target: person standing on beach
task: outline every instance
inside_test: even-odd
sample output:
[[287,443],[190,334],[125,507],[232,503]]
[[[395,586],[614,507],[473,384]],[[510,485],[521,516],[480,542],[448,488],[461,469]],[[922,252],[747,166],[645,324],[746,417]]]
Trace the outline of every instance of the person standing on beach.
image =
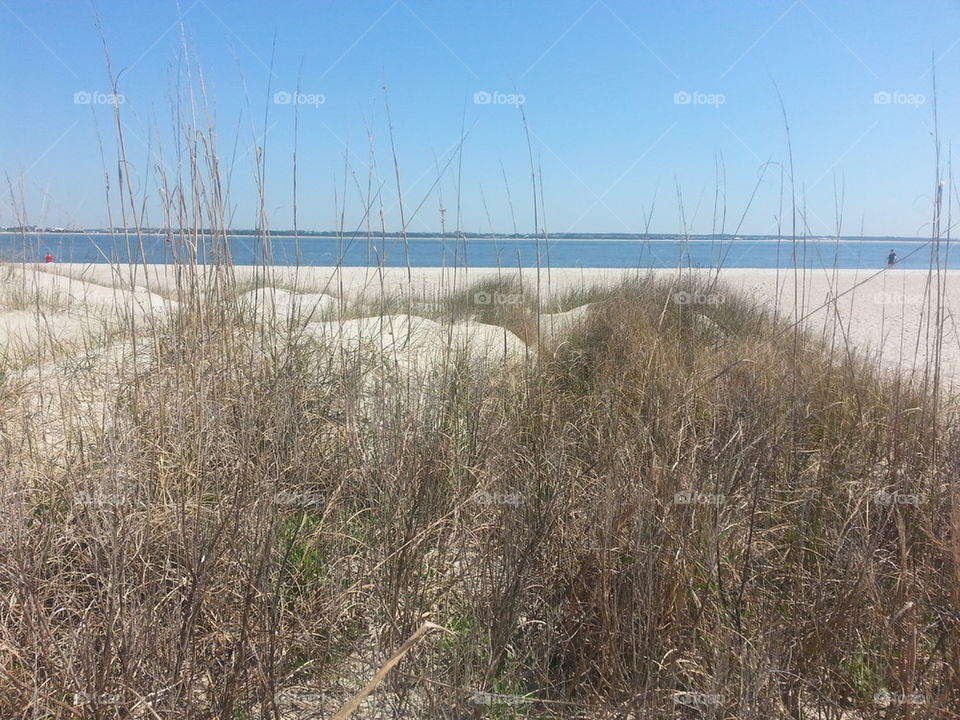
[[54,257],[51,252],[50,254],[49,251],[45,257],[45,262],[48,263],[53,263],[54,261]]
[[891,248],[887,261],[887,267],[892,268],[897,261],[897,256],[895,250]]

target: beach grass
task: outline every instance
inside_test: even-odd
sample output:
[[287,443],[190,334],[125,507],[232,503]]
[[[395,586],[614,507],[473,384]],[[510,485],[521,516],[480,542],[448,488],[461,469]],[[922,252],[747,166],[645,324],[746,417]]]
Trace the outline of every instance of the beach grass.
[[[589,301],[581,320],[554,337],[529,336],[530,353],[507,355],[495,344],[469,357],[451,347],[428,362],[383,361],[383,356],[309,332],[316,320],[291,314],[271,322],[214,293],[135,326],[117,357],[87,358],[80,374],[48,370],[52,400],[4,374],[3,550],[0,554],[3,714],[32,707],[45,716],[113,717],[146,708],[158,717],[292,717],[298,701],[330,716],[426,620],[445,629],[422,637],[384,678],[356,716],[567,717],[575,708],[611,714],[693,712],[739,717],[806,717],[818,712],[870,717],[882,697],[922,697],[927,718],[951,707],[956,695],[956,558],[954,409],[852,354],[831,358],[826,347],[733,292],[650,276],[570,293],[549,308]],[[493,285],[487,280],[448,297],[439,320],[517,328],[517,313],[535,319],[535,299],[502,306],[474,303],[475,295],[520,290],[516,276]],[[708,290],[723,301],[690,305],[678,293],[706,297]]]
[[[552,288],[548,267],[532,276],[503,269],[476,282],[443,280],[431,289],[386,284],[380,267],[360,293],[336,267],[326,281],[290,279],[267,264],[239,273],[224,247],[229,201],[220,175],[215,128],[190,120],[181,128],[183,161],[162,177],[173,260],[167,268],[119,265],[111,282],[70,277],[71,268],[4,267],[3,314],[28,313],[20,335],[6,335],[0,373],[0,717],[67,718],[653,718],[950,718],[960,713],[960,530],[956,401],[943,391],[938,353],[927,355],[920,375],[886,371],[849,340],[839,311],[826,334],[809,332],[798,293],[790,308],[766,307],[704,273],[630,274],[618,282]],[[922,309],[933,348],[942,345],[946,297],[938,290]],[[143,200],[127,174],[116,188],[124,214]],[[118,166],[128,167],[120,106],[115,106]],[[256,157],[262,218],[266,194],[259,148]],[[40,276],[70,284],[71,301]],[[199,108],[205,98],[178,88]],[[932,264],[929,289],[942,280]],[[137,248],[137,230],[122,238]]]

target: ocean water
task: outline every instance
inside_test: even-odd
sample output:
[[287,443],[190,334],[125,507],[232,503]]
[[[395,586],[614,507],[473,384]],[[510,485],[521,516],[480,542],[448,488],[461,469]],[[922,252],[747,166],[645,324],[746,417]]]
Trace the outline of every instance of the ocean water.
[[[897,252],[900,267],[914,270],[930,267],[932,246],[929,241],[903,238],[883,238],[828,240],[809,240],[795,244],[770,238],[700,238],[683,241],[672,237],[634,240],[600,238],[541,240],[522,238],[409,238],[406,247],[400,238],[347,238],[279,235],[271,237],[268,249],[255,236],[231,235],[228,242],[233,262],[241,266],[265,262],[283,265],[326,266],[404,266],[408,263],[415,267],[465,266],[472,267],[534,267],[538,265],[562,268],[652,268],[691,267],[764,268],[791,267],[857,269],[884,268],[890,248]],[[59,262],[92,263],[137,261],[163,264],[185,256],[184,246],[171,244],[163,235],[144,235],[142,252],[135,236],[98,234],[47,233],[0,234],[0,261],[42,262],[48,251]],[[960,269],[960,253],[943,241],[939,246],[940,267]],[[214,260],[208,240],[200,243],[199,255],[204,262]]]

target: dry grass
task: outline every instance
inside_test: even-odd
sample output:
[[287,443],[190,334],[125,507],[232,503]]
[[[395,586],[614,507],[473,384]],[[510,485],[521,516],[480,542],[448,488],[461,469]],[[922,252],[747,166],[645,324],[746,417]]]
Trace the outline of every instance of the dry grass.
[[[325,320],[398,313],[505,327],[530,347],[523,357],[492,354],[482,362],[453,348],[433,362],[413,366],[321,339],[307,330],[313,317],[253,315],[237,298],[252,287],[238,283],[223,247],[228,211],[213,128],[191,125],[178,130],[176,172],[161,177],[176,263],[173,312],[119,311],[120,328],[90,329],[86,347],[111,351],[73,356],[69,372],[38,352],[4,357],[0,372],[0,718],[330,718],[374,678],[380,683],[353,717],[634,717],[789,718],[960,717],[960,529],[956,410],[932,388],[881,375],[854,353],[834,353],[726,291],[724,304],[689,306],[673,302],[676,291],[718,291],[639,277],[611,290],[589,288],[555,298],[511,278],[423,297],[388,295],[366,307],[339,304]],[[590,302],[586,319],[558,336],[542,332],[541,316]],[[119,184],[121,225],[142,201],[126,175]],[[56,298],[12,292],[10,301],[44,315]],[[118,162],[103,165],[129,167],[117,105]],[[428,621],[447,630],[404,645]],[[203,244],[219,253],[212,268],[197,265]],[[260,216],[265,218],[261,153],[257,152]],[[182,106],[205,107],[188,88]]]
[[[950,717],[959,694],[956,474],[959,455],[950,410],[855,361],[836,363],[811,340],[783,343],[784,326],[731,295],[722,305],[693,307],[673,303],[674,284],[639,278],[614,289],[584,291],[594,308],[584,323],[528,359],[497,370],[452,358],[413,378],[310,339],[292,316],[266,330],[235,304],[229,281],[216,293],[138,331],[141,357],[107,396],[106,420],[76,427],[50,454],[31,439],[30,420],[16,417],[17,387],[4,388],[3,542],[0,546],[0,713],[10,717],[293,717],[297,697],[325,717],[340,707],[426,619],[449,630],[412,648],[358,713],[394,717],[548,717],[593,707],[642,718],[658,712],[707,717],[874,717],[881,693],[923,702],[909,707],[915,717]],[[83,400],[61,387],[61,406],[80,407]]]

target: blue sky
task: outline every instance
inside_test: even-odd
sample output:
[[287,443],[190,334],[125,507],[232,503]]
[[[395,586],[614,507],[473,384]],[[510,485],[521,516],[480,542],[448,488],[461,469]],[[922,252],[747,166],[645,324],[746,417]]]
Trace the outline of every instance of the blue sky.
[[[448,231],[456,227],[458,177],[461,227],[466,231],[535,231],[530,163],[518,102],[522,99],[545,203],[542,221],[548,232],[642,232],[652,207],[650,231],[708,233],[713,229],[717,168],[726,176],[726,231],[734,231],[766,166],[740,234],[775,234],[779,215],[788,233],[790,194],[786,134],[776,89],[782,95],[791,134],[797,202],[813,235],[836,234],[837,197],[842,194],[843,234],[923,236],[928,230],[934,175],[932,60],[936,57],[939,119],[945,162],[960,112],[960,2],[940,0],[919,2],[779,0],[749,2],[585,0],[451,2],[439,0],[339,0],[258,2],[215,0],[95,2],[123,99],[121,113],[131,178],[151,224],[161,224],[157,168],[176,173],[174,110],[203,80],[228,186],[232,226],[253,227],[258,215],[254,147],[265,147],[267,219],[273,229],[292,227],[294,116],[299,116],[297,219],[301,229],[332,229],[342,203],[349,230],[361,224],[368,181],[381,188],[386,229],[399,230],[400,222],[385,104],[389,97],[404,202],[410,231],[439,231],[441,191]],[[0,58],[6,111],[0,114],[0,161],[5,174],[0,226],[17,222],[12,205],[23,206],[31,224],[106,226],[105,169],[110,176],[113,215],[117,218],[117,148],[103,51],[91,4],[66,0],[0,0]],[[460,143],[462,126],[469,131],[461,156],[446,165]],[[285,102],[298,86],[301,105]]]

